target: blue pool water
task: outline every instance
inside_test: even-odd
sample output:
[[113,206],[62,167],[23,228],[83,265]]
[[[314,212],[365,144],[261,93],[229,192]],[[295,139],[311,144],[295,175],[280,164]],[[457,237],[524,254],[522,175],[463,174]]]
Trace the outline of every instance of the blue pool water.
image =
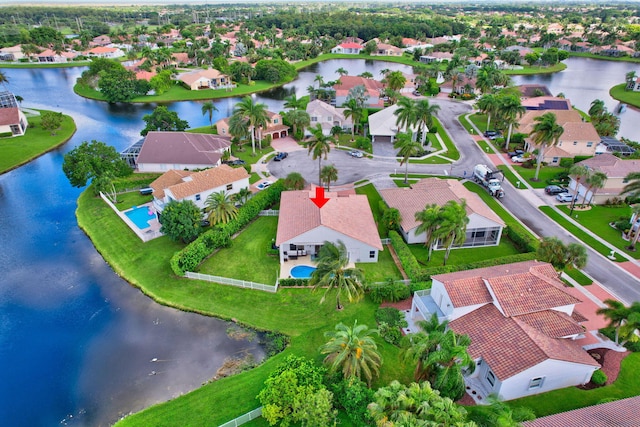
[[125,212],[126,216],[133,221],[136,226],[141,230],[149,227],[148,221],[156,218],[156,213],[149,214],[149,208],[145,206],[140,206],[142,207],[137,207],[132,210]]
[[316,270],[316,267],[309,266],[303,265],[299,265],[294,267],[290,270],[290,273],[291,277],[296,278],[303,279],[307,279],[311,278],[312,273]]

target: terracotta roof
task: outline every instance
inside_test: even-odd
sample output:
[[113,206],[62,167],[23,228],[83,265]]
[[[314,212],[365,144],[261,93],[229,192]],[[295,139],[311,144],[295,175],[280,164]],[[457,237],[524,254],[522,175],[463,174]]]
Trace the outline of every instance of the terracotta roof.
[[87,51],[87,53],[93,54],[97,54],[112,53],[117,51],[118,49],[117,48],[113,48],[101,46],[98,46]]
[[20,120],[19,109],[16,107],[12,107],[8,108],[0,108],[0,125],[7,125],[18,124]]
[[640,172],[640,160],[634,159],[621,159],[609,153],[604,153],[592,158],[579,162],[579,164],[584,165],[593,170],[605,173],[608,178],[623,178],[632,172]]
[[578,140],[600,141],[600,137],[595,130],[592,123],[582,121],[582,117],[578,111],[574,110],[528,110],[521,118],[518,125],[518,132],[529,134],[531,133],[536,122],[535,118],[547,113],[551,113],[555,114],[557,123],[565,130],[559,140],[563,141],[572,142]]
[[210,79],[215,79],[226,76],[219,71],[215,69],[209,69],[205,70],[199,70],[180,74],[177,78],[181,81],[189,85],[202,78]]
[[634,427],[638,425],[637,414],[640,403],[640,395],[603,404],[586,407],[539,418],[521,423],[523,427],[563,427],[578,426],[601,427]]
[[373,79],[367,79],[362,77],[356,76],[341,76],[337,84],[332,87],[336,91],[336,95],[343,96],[348,94],[349,90],[356,86],[360,85],[364,86],[367,92],[371,95],[378,97],[380,92],[384,87],[382,83]]
[[511,377],[548,359],[558,360],[594,366],[601,366],[583,350],[578,343],[572,340],[552,338],[538,331],[526,323],[515,318],[504,317],[493,304],[488,304],[484,306],[450,322],[449,325],[456,333],[469,335],[471,342],[469,353],[475,359],[482,358],[489,365],[496,376],[502,381]]
[[516,317],[520,320],[549,336],[553,338],[562,338],[583,333],[585,330],[573,317],[566,314],[566,313],[555,310],[545,310],[538,312],[526,314]]
[[415,213],[424,210],[426,206],[433,203],[442,206],[451,199],[459,203],[465,198],[467,204],[467,216],[477,214],[502,226],[506,225],[501,218],[486,205],[478,195],[466,189],[462,183],[457,180],[451,179],[427,178],[414,184],[409,188],[395,188],[379,190],[381,196],[389,206],[399,210],[401,217],[401,225],[404,230],[408,231],[420,225],[420,222],[415,219]]
[[493,300],[483,279],[479,276],[477,277],[463,278],[458,280],[450,281],[445,284],[446,290],[451,300],[454,307],[462,307],[486,303],[491,303]]
[[157,199],[164,199],[165,195],[164,189],[172,186],[181,182],[185,178],[183,177],[189,176],[195,172],[180,170],[173,170],[173,169],[164,173],[150,184],[150,186],[153,190],[153,196]]
[[152,131],[146,136],[138,157],[137,163],[163,163],[180,164],[209,165],[213,166],[217,164],[221,157],[221,152],[231,145],[230,139],[215,135],[180,132],[166,132]]
[[341,43],[339,46],[346,49],[362,49],[365,48],[361,45],[357,43],[349,42],[345,43]]
[[310,190],[296,191],[286,191],[282,193],[276,240],[276,246],[289,241],[302,234],[319,227],[325,227],[355,239],[379,250],[383,249],[374,219],[366,196],[362,195],[352,194],[340,197],[337,193],[329,192],[324,195],[330,199],[320,210],[309,198],[315,196],[315,187]]
[[177,200],[181,200],[187,197],[250,177],[245,168],[233,168],[227,165],[222,165],[217,167],[193,173],[186,177],[182,178],[181,182],[165,187],[165,191],[170,190],[173,195]]

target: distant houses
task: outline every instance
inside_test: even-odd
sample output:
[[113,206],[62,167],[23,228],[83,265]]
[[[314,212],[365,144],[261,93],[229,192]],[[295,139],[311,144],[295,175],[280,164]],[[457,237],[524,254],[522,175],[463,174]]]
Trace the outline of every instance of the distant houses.
[[189,90],[215,89],[230,88],[235,87],[228,76],[215,69],[207,69],[205,70],[198,70],[179,74],[177,80],[183,83]]

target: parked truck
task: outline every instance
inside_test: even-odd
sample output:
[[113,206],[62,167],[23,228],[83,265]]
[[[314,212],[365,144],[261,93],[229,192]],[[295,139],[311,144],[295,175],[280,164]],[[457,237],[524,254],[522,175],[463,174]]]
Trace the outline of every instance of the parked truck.
[[479,164],[474,167],[474,180],[479,183],[483,185],[488,190],[491,195],[495,197],[500,198],[504,196],[504,192],[501,186],[501,181],[494,176],[498,173],[502,173],[499,171],[493,171],[486,165]]

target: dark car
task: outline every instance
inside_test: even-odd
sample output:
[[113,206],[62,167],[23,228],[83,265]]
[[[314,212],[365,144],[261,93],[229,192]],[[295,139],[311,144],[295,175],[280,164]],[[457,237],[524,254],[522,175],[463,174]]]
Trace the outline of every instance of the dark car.
[[241,159],[238,159],[230,161],[226,164],[237,166],[246,164],[247,163],[243,160]]
[[551,195],[555,195],[568,192],[568,189],[566,188],[555,185],[550,185],[546,187],[545,188],[545,193]]
[[495,139],[501,136],[501,133],[498,131],[493,130],[489,130],[484,132],[484,136],[490,139]]
[[276,161],[280,161],[285,159],[288,155],[288,153],[284,152],[280,152],[278,153],[277,153],[273,160]]
[[523,156],[525,151],[518,149],[515,150],[507,153],[509,158],[520,156]]

